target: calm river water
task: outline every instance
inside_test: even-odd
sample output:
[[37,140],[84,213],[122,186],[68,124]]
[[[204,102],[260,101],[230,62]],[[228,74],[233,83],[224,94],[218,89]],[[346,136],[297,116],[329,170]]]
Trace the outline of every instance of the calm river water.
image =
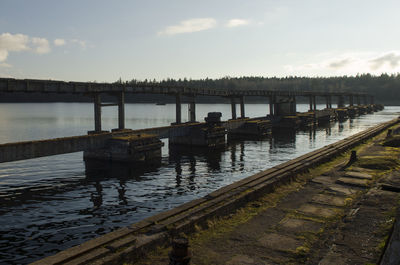
[[[85,166],[81,152],[16,162],[0,164],[0,264],[24,264],[34,261],[118,228],[131,224],[156,213],[170,209],[190,200],[203,196],[219,188],[288,160],[344,138],[374,125],[394,118],[399,115],[400,107],[386,107],[384,111],[366,115],[340,123],[332,123],[328,126],[314,130],[292,133],[278,134],[261,141],[251,140],[227,143],[226,148],[217,152],[181,153],[169,153],[167,140],[163,149],[162,166],[155,168],[149,168],[145,170],[124,166],[109,168],[94,166]],[[85,103],[76,103],[30,104],[0,104],[0,143],[78,135],[82,135],[93,128],[93,105]],[[160,106],[152,104],[126,104],[126,127],[134,129],[168,125],[175,120],[175,106],[171,104]],[[197,119],[201,120],[211,111],[223,112],[223,120],[230,119],[230,104],[198,104],[197,109]],[[117,127],[117,108],[103,108],[103,128],[108,129]],[[248,104],[246,108],[246,116],[252,117],[265,116],[269,109],[267,104]],[[298,111],[306,111],[308,105],[298,104]],[[185,104],[182,113],[187,111]]]

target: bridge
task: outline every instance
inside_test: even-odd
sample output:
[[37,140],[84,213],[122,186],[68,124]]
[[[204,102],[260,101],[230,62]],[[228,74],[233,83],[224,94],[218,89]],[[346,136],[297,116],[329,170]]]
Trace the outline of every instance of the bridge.
[[[296,115],[296,97],[307,97],[309,101],[310,111],[317,113],[316,97],[324,97],[327,109],[332,110],[332,98],[337,98],[337,106],[343,108],[347,96],[350,108],[354,107],[355,103],[360,107],[362,100],[364,105],[374,104],[373,96],[364,93],[344,92],[280,91],[267,89],[251,90],[230,90],[163,86],[151,83],[124,84],[118,83],[70,82],[47,80],[0,78],[0,93],[62,93],[86,95],[93,98],[94,108],[94,130],[85,135],[44,140],[2,144],[0,146],[0,163],[66,153],[93,150],[105,147],[108,140],[114,137],[125,137],[131,135],[151,134],[161,138],[181,137],[188,134],[189,131],[205,125],[196,121],[196,96],[213,96],[229,98],[231,103],[232,119],[221,123],[222,127],[229,130],[236,129],[249,121],[245,114],[245,97],[253,96],[269,98],[269,118],[280,117],[287,115]],[[176,122],[170,126],[138,130],[130,130],[125,128],[125,97],[127,93],[138,94],[161,94],[175,97],[176,109]],[[118,106],[118,127],[110,132],[102,130],[101,119],[101,107]],[[182,123],[181,113],[182,97],[187,97],[189,106],[188,123]],[[101,98],[103,94],[114,95],[117,103],[103,103]],[[236,111],[237,101],[240,105],[240,118],[238,118]]]

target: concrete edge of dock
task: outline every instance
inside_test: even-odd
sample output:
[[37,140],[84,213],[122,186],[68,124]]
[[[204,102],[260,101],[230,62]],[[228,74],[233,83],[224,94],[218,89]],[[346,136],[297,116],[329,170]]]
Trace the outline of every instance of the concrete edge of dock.
[[398,118],[378,125],[339,141],[296,158],[221,188],[201,198],[192,201],[170,210],[145,219],[139,222],[112,232],[38,261],[32,264],[122,264],[126,262],[133,262],[149,251],[168,243],[172,237],[181,233],[192,233],[196,226],[204,226],[209,218],[227,216],[234,210],[243,206],[250,201],[258,198],[267,192],[273,191],[277,186],[288,182],[298,174],[330,160],[336,156],[382,132],[386,129],[400,122]]

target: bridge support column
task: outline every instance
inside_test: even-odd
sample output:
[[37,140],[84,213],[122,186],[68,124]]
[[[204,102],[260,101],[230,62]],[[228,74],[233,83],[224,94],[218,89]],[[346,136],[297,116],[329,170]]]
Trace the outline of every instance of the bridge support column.
[[360,98],[360,97],[358,94],[356,97],[357,105],[361,105]]
[[196,122],[196,112],[195,97],[192,97],[190,100],[190,101],[188,105],[188,109],[189,121],[192,122]]
[[95,133],[99,133],[102,131],[101,118],[101,96],[99,93],[95,93],[97,94],[94,94],[94,115],[95,129]]
[[326,108],[328,109],[332,108],[331,100],[331,96],[326,96]]
[[292,96],[290,100],[290,112],[294,114],[297,112],[296,105],[296,97],[294,96]]
[[271,116],[275,115],[274,110],[274,106],[276,102],[275,101],[275,96],[270,96],[269,99],[269,112],[270,116]]
[[344,97],[341,95],[338,96],[338,101],[337,106],[338,108],[342,108],[345,107],[344,101]]
[[317,110],[316,103],[316,96],[312,96],[313,100],[313,110],[316,111]]
[[313,97],[311,96],[309,96],[309,111],[313,111]]
[[120,92],[118,96],[118,120],[119,126],[118,124],[118,129],[123,130],[121,129],[125,129],[125,110],[124,106],[125,100],[125,96],[124,92]]
[[178,92],[178,94],[176,94],[176,124],[180,124],[181,122],[181,96]]
[[349,105],[352,106],[354,105],[353,99],[353,95],[350,95],[349,98]]
[[235,98],[233,97],[231,97],[231,105],[232,119],[237,119],[236,112],[236,105]]
[[241,96],[240,99],[240,106],[241,114],[241,118],[245,118],[245,107],[244,100],[244,96]]
[[370,98],[370,103],[373,104],[374,104],[374,97],[372,95]]

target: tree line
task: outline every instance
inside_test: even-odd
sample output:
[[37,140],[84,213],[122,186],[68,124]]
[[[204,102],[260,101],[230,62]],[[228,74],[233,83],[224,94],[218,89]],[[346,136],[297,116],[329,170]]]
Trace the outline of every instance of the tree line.
[[[174,86],[200,88],[231,90],[259,90],[263,89],[274,90],[316,91],[345,92],[359,92],[371,94],[375,97],[376,102],[393,105],[400,105],[400,74],[382,74],[377,76],[369,74],[361,74],[356,76],[320,77],[303,77],[291,76],[279,78],[280,77],[261,77],[255,76],[233,77],[226,76],[222,78],[214,79],[207,78],[203,79],[174,79],[170,78],[158,81],[156,80],[141,80],[133,79],[124,83],[138,85],[143,84],[153,84],[163,86]],[[116,83],[123,83],[121,79]]]

